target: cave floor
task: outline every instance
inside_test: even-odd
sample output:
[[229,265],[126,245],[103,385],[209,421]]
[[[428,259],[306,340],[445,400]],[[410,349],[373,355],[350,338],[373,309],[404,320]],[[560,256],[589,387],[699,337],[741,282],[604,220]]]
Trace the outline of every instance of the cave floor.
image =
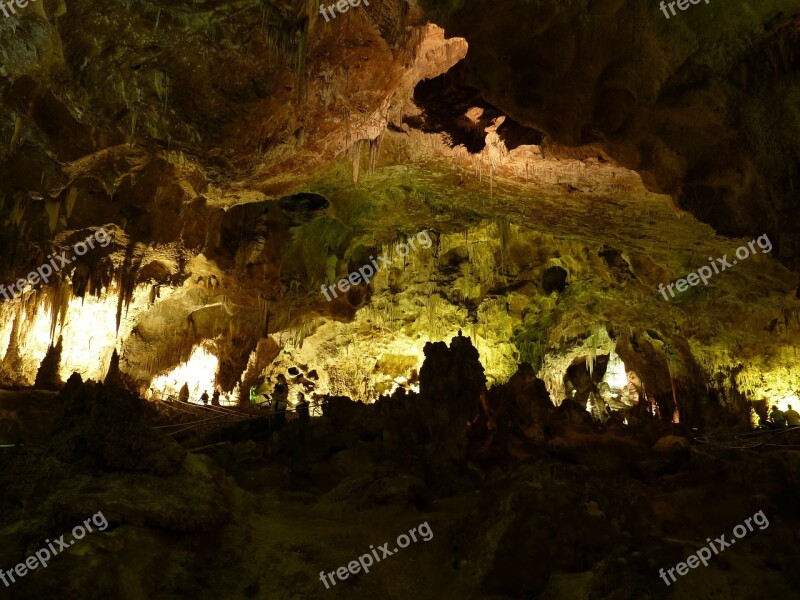
[[[0,565],[8,566],[100,509],[112,525],[103,535],[89,535],[51,562],[46,573],[30,573],[13,587],[13,599],[46,597],[151,599],[204,598],[308,599],[313,598],[469,598],[489,600],[508,598],[599,598],[752,599],[795,597],[798,552],[797,471],[800,455],[796,448],[763,448],[747,453],[689,442],[685,429],[664,424],[651,431],[623,427],[606,429],[559,427],[546,443],[515,439],[506,451],[458,464],[438,456],[432,449],[396,448],[364,433],[358,424],[333,430],[324,418],[313,420],[304,440],[295,421],[267,441],[244,440],[188,454],[179,470],[170,476],[112,470],[90,473],[82,465],[59,460],[44,443],[31,443],[25,452],[0,454],[6,478],[23,466],[30,487],[6,489],[0,537]],[[769,519],[769,526],[755,531],[667,589],[657,572],[671,567],[761,509]],[[332,572],[387,542],[392,550],[397,536],[427,522],[434,537],[417,542],[328,590],[320,580],[320,571]],[[0,394],[3,410],[15,412],[24,432],[41,441],[44,425],[31,429],[27,422],[54,423],[52,395],[25,390]],[[800,430],[781,435],[783,444],[800,446]],[[39,403],[33,410],[17,411],[18,406]]]

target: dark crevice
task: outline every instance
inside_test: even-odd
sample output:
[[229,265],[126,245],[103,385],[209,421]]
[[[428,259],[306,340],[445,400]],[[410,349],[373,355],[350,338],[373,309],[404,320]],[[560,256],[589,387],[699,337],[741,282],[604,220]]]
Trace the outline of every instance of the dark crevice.
[[542,280],[542,286],[545,292],[549,294],[556,290],[559,293],[563,292],[567,286],[567,282],[566,282],[568,274],[566,270],[558,266],[554,266],[547,269],[544,273]]
[[[404,122],[427,133],[445,133],[449,135],[452,146],[464,145],[470,153],[478,153],[485,147],[486,130],[496,118],[506,115],[501,111],[485,101],[478,90],[465,84],[464,64],[463,60],[446,73],[438,77],[420,82],[415,89],[414,101],[421,110],[421,115],[404,117]],[[536,130],[522,125],[507,117],[504,123],[497,131],[509,150],[525,145],[540,145],[544,135]]]

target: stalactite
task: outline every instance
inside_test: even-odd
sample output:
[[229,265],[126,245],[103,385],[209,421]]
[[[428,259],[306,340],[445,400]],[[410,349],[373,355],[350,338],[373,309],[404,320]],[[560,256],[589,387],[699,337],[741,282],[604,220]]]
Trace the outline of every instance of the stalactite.
[[511,226],[507,219],[504,216],[496,221],[499,236],[501,255],[501,271],[503,274],[507,272],[507,263],[511,233]]
[[167,72],[160,70],[154,70],[154,85],[156,93],[162,104],[163,114],[166,114],[169,99],[170,85],[170,78]]
[[586,359],[586,366],[591,377],[592,376],[597,354],[600,344],[600,332],[601,326],[595,325],[588,341],[588,351]]
[[71,215],[77,198],[78,191],[76,187],[71,187],[67,193],[65,197],[65,213],[68,219]]
[[353,184],[357,185],[359,177],[360,167],[361,151],[363,140],[356,141],[351,150],[352,154],[352,176]]
[[288,67],[296,71],[296,83],[298,100],[304,99],[306,90],[305,71],[308,47],[308,38],[318,17],[320,0],[294,0],[282,5],[276,5],[270,0],[261,0],[262,14],[261,24],[268,49],[271,51],[270,60],[273,54]]
[[124,262],[116,274],[116,281],[118,288],[118,297],[116,313],[116,331],[119,332],[123,308],[127,311],[132,299],[137,268],[132,266],[133,252],[133,243],[126,248]]
[[438,324],[439,300],[439,296],[430,290],[427,299],[427,321],[428,319],[427,328],[430,339],[435,340],[439,338]]
[[381,143],[383,138],[383,132],[374,139],[375,140],[370,140],[369,167],[368,171],[370,174],[374,174],[380,150]]
[[58,325],[66,322],[67,315],[69,307],[69,301],[71,297],[71,288],[59,282],[52,287],[50,291],[51,295],[51,321],[50,332],[51,344],[55,337],[55,332]]
[[55,230],[57,224],[60,211],[60,202],[56,201],[44,201],[45,210],[48,215],[48,223],[51,235]]
[[299,34],[297,66],[297,96],[299,101],[302,101],[305,97],[306,81],[305,70],[307,49],[308,37],[311,19],[306,16],[302,22]]
[[670,361],[668,355],[667,360],[668,373],[669,373],[672,392],[673,400],[675,408],[674,409],[672,423],[680,423],[680,412],[675,386],[674,379],[674,375],[672,366],[672,362]]

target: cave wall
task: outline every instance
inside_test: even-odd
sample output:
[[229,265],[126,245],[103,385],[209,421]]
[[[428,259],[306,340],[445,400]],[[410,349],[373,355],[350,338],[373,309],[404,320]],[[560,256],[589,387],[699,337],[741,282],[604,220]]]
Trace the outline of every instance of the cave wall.
[[[794,356],[800,320],[796,302],[797,276],[760,254],[731,274],[672,302],[663,302],[654,289],[695,269],[708,256],[720,256],[742,241],[718,236],[770,232],[778,259],[793,268],[794,171],[796,167],[796,7],[779,0],[746,13],[710,4],[668,22],[654,9],[631,2],[509,2],[499,6],[474,1],[426,6],[446,31],[428,22],[416,4],[387,1],[372,11],[351,11],[332,27],[313,11],[314,3],[263,4],[237,12],[228,4],[195,3],[191,10],[143,2],[98,4],[45,2],[0,25],[0,227],[0,276],[12,281],[98,226],[113,232],[113,247],[84,257],[50,286],[17,303],[0,303],[5,380],[30,383],[57,332],[70,328],[64,346],[98,363],[77,365],[83,374],[104,371],[116,347],[122,372],[140,391],[156,376],[188,361],[200,348],[218,358],[214,383],[233,393],[244,371],[248,382],[265,377],[268,367],[320,361],[333,370],[327,389],[370,397],[411,378],[424,341],[451,338],[462,327],[479,349],[490,383],[504,381],[522,360],[531,362],[558,398],[566,365],[597,352],[598,331],[617,343],[652,333],[666,345],[630,355],[660,398],[705,397],[704,378],[724,405],[743,411],[742,397],[785,397],[800,385],[787,363]],[[450,113],[480,139],[493,118],[509,120],[474,153],[431,122],[441,88],[425,100],[413,90],[421,79],[436,79],[466,57],[457,70],[457,86],[472,85],[459,110],[475,102],[489,111],[476,120]],[[436,235],[436,255],[419,254],[329,303],[317,291],[423,229]],[[78,324],[94,318],[103,325],[102,343],[80,338]],[[667,387],[660,362],[676,367]],[[367,393],[355,382],[366,373],[373,387]],[[342,368],[356,348],[364,360]]]
[[599,146],[622,164],[639,172],[650,189],[669,194],[678,206],[728,236],[757,235],[768,231],[776,243],[778,257],[796,271],[800,268],[800,251],[794,225],[800,215],[800,202],[795,190],[800,162],[800,79],[797,75],[800,64],[800,9],[794,0],[780,0],[743,5],[715,2],[695,6],[667,20],[656,3],[620,0],[599,2],[545,0],[534,3],[516,0],[506,2],[421,0],[421,4],[449,35],[463,36],[471,47],[466,59],[468,79],[488,100],[521,123],[543,131],[554,144]]

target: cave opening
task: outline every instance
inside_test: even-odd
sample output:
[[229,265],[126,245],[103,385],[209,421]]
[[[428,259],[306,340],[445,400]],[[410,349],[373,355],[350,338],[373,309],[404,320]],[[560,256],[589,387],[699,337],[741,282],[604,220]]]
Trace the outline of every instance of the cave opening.
[[542,289],[548,294],[555,292],[561,293],[566,289],[568,274],[566,270],[558,266],[552,266],[545,271],[542,278]]
[[465,73],[466,63],[461,61],[444,74],[420,82],[415,88],[413,99],[415,104],[420,110],[420,114],[405,116],[403,122],[414,128],[427,133],[446,133],[452,146],[463,145],[471,155],[479,153],[486,147],[486,130],[500,117],[504,117],[504,123],[496,130],[508,150],[512,150],[521,146],[540,146],[543,140],[543,134],[534,129],[520,124],[486,101],[478,90],[465,82],[466,77]]

